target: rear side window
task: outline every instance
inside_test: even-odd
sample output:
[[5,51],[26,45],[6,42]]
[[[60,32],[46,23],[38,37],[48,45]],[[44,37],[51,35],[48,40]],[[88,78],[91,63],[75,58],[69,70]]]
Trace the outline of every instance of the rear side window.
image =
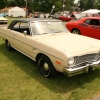
[[99,20],[95,19],[91,20],[90,26],[91,25],[99,26],[100,24],[99,25]]
[[28,28],[28,23],[26,22],[20,22],[16,23],[13,27],[14,28]]
[[12,28],[12,30],[16,31],[20,33],[24,33],[26,30],[26,34],[29,35],[30,35],[30,30],[29,29],[28,22],[17,22]]

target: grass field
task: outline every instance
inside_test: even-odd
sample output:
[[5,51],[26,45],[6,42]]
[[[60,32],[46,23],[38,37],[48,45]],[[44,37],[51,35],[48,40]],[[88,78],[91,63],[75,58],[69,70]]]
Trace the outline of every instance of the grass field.
[[[52,79],[47,79],[41,76],[38,70],[37,65],[36,63],[27,57],[15,50],[11,51],[11,52],[6,50],[4,42],[2,38],[0,38],[0,100],[97,100],[93,98],[95,98],[99,96],[100,94],[100,69],[95,70],[90,74],[83,74],[72,77],[68,77],[62,74],[60,74],[56,77]],[[96,99],[99,100],[100,100],[100,99]]]

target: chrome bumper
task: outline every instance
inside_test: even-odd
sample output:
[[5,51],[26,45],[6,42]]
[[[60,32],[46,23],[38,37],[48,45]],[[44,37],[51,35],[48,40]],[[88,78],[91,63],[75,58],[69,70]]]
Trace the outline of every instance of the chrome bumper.
[[88,73],[88,72],[98,68],[99,66],[100,68],[100,61],[95,61],[97,62],[92,62],[89,64],[84,65],[86,66],[76,67],[78,66],[71,68],[64,68],[64,74],[70,77],[73,76],[83,73]]

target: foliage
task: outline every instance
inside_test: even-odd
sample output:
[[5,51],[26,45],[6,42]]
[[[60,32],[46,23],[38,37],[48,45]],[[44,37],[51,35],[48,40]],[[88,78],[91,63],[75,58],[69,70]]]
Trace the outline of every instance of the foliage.
[[[37,11],[46,13],[46,12],[50,13],[53,6],[54,4],[55,6],[55,7],[53,11],[54,12],[62,11],[64,10],[73,11],[73,7],[79,7],[81,11],[91,9],[100,9],[100,0],[78,0],[78,3],[74,4],[74,0],[27,0],[27,4],[28,10],[32,12],[33,11]],[[16,6],[22,7],[26,7],[26,0],[0,0],[0,9],[7,7]],[[66,7],[63,7],[63,3],[65,6]]]
[[100,0],[79,0],[77,4],[77,6],[82,10],[80,11],[91,9],[100,9]]
[[[55,6],[54,12],[61,11],[63,10],[63,2],[65,5],[64,10],[72,10],[72,6],[74,6],[74,0],[27,0],[27,5],[28,9],[32,11],[47,12],[51,12],[51,10],[54,4]],[[10,6],[14,7],[12,6],[26,7],[26,0],[0,0],[0,9],[7,7],[12,7]]]

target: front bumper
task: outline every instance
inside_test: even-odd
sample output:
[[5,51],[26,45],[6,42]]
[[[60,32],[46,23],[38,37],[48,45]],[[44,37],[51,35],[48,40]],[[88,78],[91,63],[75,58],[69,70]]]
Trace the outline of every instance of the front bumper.
[[8,23],[8,20],[0,20],[0,23]]
[[86,66],[77,67],[77,66],[70,68],[64,68],[64,74],[70,77],[73,76],[84,73],[87,73],[91,71],[100,67],[100,61],[95,61],[97,62],[92,62],[85,65]]

